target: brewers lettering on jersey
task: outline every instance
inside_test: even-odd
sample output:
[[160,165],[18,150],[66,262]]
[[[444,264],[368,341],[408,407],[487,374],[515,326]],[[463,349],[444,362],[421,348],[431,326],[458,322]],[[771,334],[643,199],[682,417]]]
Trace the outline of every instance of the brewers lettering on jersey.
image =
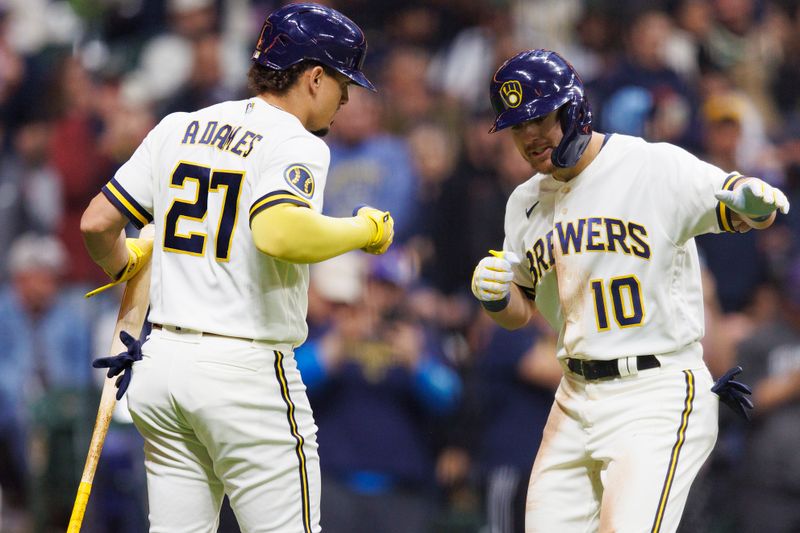
[[[113,279],[109,286],[128,280],[152,254],[149,319],[154,329],[144,344],[127,397],[136,428],[144,435],[151,532],[216,532],[221,501],[227,493],[243,532],[272,531],[307,533],[320,531],[320,478],[315,423],[292,350],[305,340],[309,264],[357,249],[377,255],[385,252],[393,240],[393,220],[389,213],[367,206],[359,207],[351,218],[335,218],[321,215],[330,155],[323,139],[339,108],[347,103],[350,84],[375,90],[360,69],[367,49],[364,34],[358,26],[336,10],[314,4],[291,4],[269,15],[262,28],[248,77],[255,96],[247,100],[223,102],[194,112],[168,115],[156,126],[85,211],[81,225],[89,254]],[[152,221],[156,229],[152,250],[124,237],[128,221],[139,227]]]
[[537,310],[558,333],[557,355],[564,372],[531,474],[526,505],[526,532],[675,532],[692,482],[714,446],[717,432],[718,394],[744,415],[750,406],[746,386],[729,380],[735,371],[727,374],[715,385],[703,361],[700,341],[705,330],[699,256],[693,239],[696,235],[767,228],[779,211],[786,213],[790,207],[783,193],[758,179],[719,169],[674,146],[623,135],[592,132],[592,114],[579,77],[570,64],[555,52],[532,49],[507,60],[493,76],[490,96],[497,117],[491,132],[507,128],[521,155],[531,166],[535,174],[515,189],[506,204],[504,249],[481,260],[475,270],[471,287],[490,317],[507,329],[522,327]]

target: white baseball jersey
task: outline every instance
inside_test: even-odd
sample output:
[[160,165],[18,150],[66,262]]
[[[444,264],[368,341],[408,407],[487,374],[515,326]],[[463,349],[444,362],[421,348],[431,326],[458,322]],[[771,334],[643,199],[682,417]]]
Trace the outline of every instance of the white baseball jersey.
[[296,117],[257,98],[225,102],[191,113],[176,113],[166,117],[158,124],[102,191],[138,228],[155,219],[150,321],[223,335],[272,341],[278,344],[299,345],[306,337],[308,266],[280,261],[258,251],[253,242],[249,223],[258,212],[277,203],[291,203],[320,211],[331,153],[324,142],[307,131]]
[[732,231],[730,210],[715,200],[714,192],[721,188],[732,189],[740,175],[727,173],[669,144],[650,144],[639,138],[615,134],[607,137],[601,152],[582,173],[565,183],[539,173],[515,189],[507,202],[504,247],[524,259],[514,270],[514,281],[535,301],[537,308],[559,334],[558,356],[605,360],[628,356],[671,353],[700,340],[704,331],[700,265],[693,237],[709,232]]

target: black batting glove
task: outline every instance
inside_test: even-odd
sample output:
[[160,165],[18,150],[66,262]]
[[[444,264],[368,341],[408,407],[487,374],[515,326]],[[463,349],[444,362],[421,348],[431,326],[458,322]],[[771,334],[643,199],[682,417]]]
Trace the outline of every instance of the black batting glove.
[[717,380],[711,390],[719,396],[720,400],[730,407],[735,413],[746,420],[750,420],[750,414],[748,409],[753,409],[754,405],[750,398],[746,395],[751,395],[752,391],[748,385],[732,379],[737,375],[742,372],[742,367],[737,366],[727,371],[724,375]]
[[119,401],[126,391],[130,383],[132,376],[132,367],[134,362],[142,359],[141,343],[125,331],[120,331],[120,339],[127,348],[127,351],[114,356],[104,357],[95,359],[91,365],[95,368],[108,368],[107,377],[119,376],[115,384],[118,390],[115,397]]

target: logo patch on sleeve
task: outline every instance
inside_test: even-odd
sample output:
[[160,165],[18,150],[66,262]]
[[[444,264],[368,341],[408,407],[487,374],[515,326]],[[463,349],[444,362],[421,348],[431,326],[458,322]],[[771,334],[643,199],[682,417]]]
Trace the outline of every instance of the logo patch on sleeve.
[[287,183],[304,197],[309,199],[313,196],[315,187],[314,179],[312,173],[306,166],[299,164],[293,164],[286,168],[284,172],[284,177]]

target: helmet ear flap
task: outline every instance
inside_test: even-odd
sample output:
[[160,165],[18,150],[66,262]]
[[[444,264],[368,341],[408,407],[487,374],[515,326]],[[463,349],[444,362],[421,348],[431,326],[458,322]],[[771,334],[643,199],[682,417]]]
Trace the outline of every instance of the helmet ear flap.
[[562,132],[566,138],[568,134],[575,126],[578,113],[577,111],[578,105],[575,101],[575,97],[571,96],[569,101],[560,107],[558,111]]
[[568,102],[560,108],[559,115],[563,136],[561,141],[552,154],[551,159],[554,165],[562,168],[574,166],[580,158],[585,150],[591,137],[591,113],[585,100],[572,93]]

